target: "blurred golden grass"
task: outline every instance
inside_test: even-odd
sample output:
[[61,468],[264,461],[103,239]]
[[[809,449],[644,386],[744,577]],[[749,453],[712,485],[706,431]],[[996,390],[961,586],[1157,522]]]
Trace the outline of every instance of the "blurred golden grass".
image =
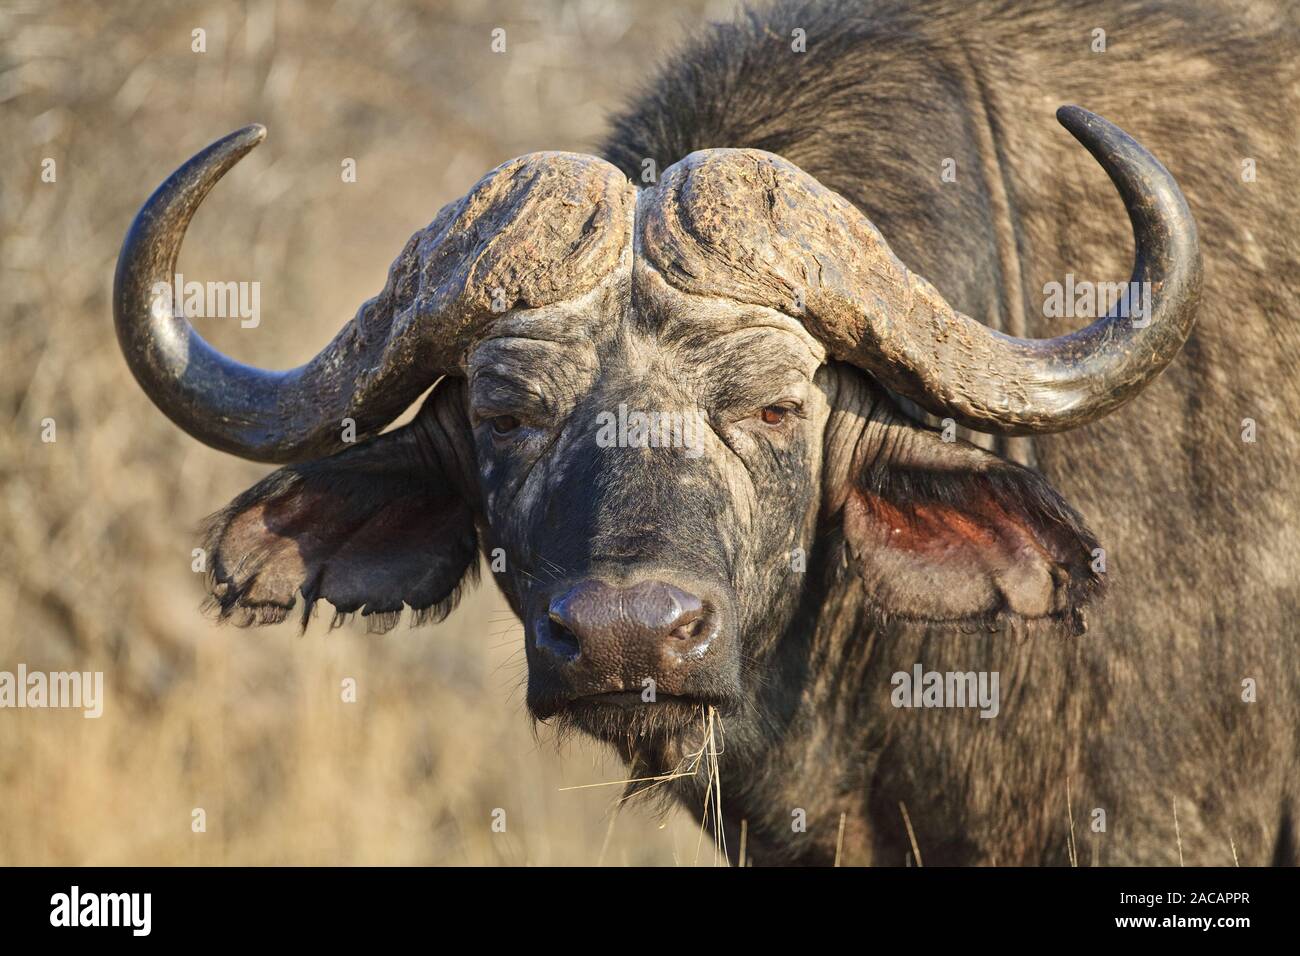
[[[266,123],[271,135],[210,197],[194,223],[179,269],[191,278],[261,282],[261,326],[211,319],[199,328],[218,348],[253,364],[281,368],[308,359],[378,287],[407,237],[493,165],[532,149],[594,147],[606,115],[686,32],[730,12],[731,3],[583,0],[417,3],[85,3],[3,0],[0,4],[0,323],[0,394],[9,426],[0,431],[0,668],[104,670],[107,702],[101,720],[84,720],[79,711],[0,710],[0,864],[259,864],[304,863],[594,864],[600,858],[618,788],[560,789],[625,776],[622,765],[594,745],[535,737],[522,705],[522,634],[489,575],[445,625],[370,637],[358,623],[329,634],[319,622],[300,637],[294,624],[248,631],[217,627],[199,614],[202,578],[189,568],[199,522],[267,471],[202,447],[172,427],[136,387],[115,348],[108,297],[118,245],[138,204],[175,166],[211,140],[251,121]],[[603,856],[605,863],[693,863],[698,829],[682,812],[667,822],[633,807],[620,813]],[[491,54],[490,31],[507,29],[507,53]],[[207,30],[207,53],[191,53],[191,30]],[[356,158],[358,182],[343,184],[340,163]],[[357,703],[341,701],[343,679],[358,681]],[[191,832],[191,811],[206,810],[206,833]],[[506,833],[491,831],[493,809],[506,810]],[[39,178],[46,157],[57,163],[56,183]],[[41,442],[43,420],[55,420],[57,441]]]

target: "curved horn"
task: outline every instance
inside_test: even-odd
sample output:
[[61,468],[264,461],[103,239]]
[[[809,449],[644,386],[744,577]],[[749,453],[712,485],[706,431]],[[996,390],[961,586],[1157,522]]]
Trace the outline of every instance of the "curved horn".
[[933,286],[903,267],[878,232],[854,206],[781,158],[755,150],[711,150],[693,154],[665,173],[660,184],[675,200],[660,204],[646,224],[643,247],[654,264],[678,287],[781,308],[799,316],[835,357],[870,371],[881,383],[937,415],[948,416],[973,429],[1019,435],[1064,431],[1100,418],[1134,397],[1174,359],[1190,331],[1199,303],[1202,269],[1195,223],[1174,178],[1151,154],[1115,125],[1079,107],[1060,108],[1057,118],[1101,163],[1125,202],[1135,236],[1136,257],[1129,289],[1150,289],[1150,315],[1128,316],[1127,302],[1082,330],[1050,339],[1022,339],[1004,335],[951,308]]
[[176,424],[205,444],[250,459],[283,464],[328,454],[342,447],[343,419],[353,419],[358,440],[384,428],[441,375],[456,370],[467,341],[493,312],[547,305],[588,291],[619,262],[630,235],[631,187],[614,167],[593,157],[564,153],[536,153],[513,160],[487,174],[464,198],[443,208],[432,224],[411,238],[390,271],[387,283],[312,361],[289,371],[268,371],[236,362],[209,346],[172,304],[170,291],[185,230],[203,199],[220,178],[265,137],[265,128],[253,124],[212,144],[173,173],[143,205],[128,232],[118,259],[113,300],[118,341],[134,376],[155,404]]

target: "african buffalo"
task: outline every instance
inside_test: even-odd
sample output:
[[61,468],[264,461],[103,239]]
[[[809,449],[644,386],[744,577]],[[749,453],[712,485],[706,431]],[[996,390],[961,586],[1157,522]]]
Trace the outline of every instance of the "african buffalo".
[[[113,298],[120,345],[141,387],[176,424],[213,448],[284,465],[212,518],[207,536],[213,597],[221,616],[250,624],[282,621],[301,597],[304,622],[320,600],[387,630],[408,607],[414,622],[445,617],[484,556],[525,629],[531,713],[609,741],[641,779],[683,770],[712,734],[725,739],[715,775],[682,771],[665,786],[696,813],[712,804],[733,858],[745,825],[748,857],[760,863],[1168,863],[1296,862],[1300,780],[1300,670],[1290,644],[1300,603],[1296,486],[1300,192],[1295,189],[1300,46],[1296,14],[1282,4],[901,2],[781,3],[711,29],[671,61],[614,125],[602,155],[532,153],[497,167],[407,242],[382,289],[312,362],[286,373],[248,368],[213,351],[157,292],[171,280],[186,226],[208,190],[264,136],[259,126],[233,133],[188,161],[146,202],[123,244]],[[1055,288],[1123,280],[1130,227],[1136,246],[1130,281],[1104,314],[1063,316],[1045,303]],[[436,381],[412,423],[380,432]]]

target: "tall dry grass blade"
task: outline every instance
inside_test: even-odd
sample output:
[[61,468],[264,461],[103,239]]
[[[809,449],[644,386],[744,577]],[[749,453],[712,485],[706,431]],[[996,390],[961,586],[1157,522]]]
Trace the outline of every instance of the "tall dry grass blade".
[[1069,827],[1069,837],[1067,843],[1068,856],[1072,867],[1078,867],[1077,847],[1072,809],[1070,778],[1067,773],[1066,780],[1067,816]]
[[841,864],[841,860],[847,813],[843,812],[840,814],[835,854],[833,866],[838,868]]
[[1176,797],[1171,802],[1173,810],[1176,837],[1178,849],[1180,867],[1184,866],[1184,860],[1176,804]]
[[913,856],[918,867],[923,867],[922,858],[919,849],[916,838],[908,812],[904,802],[900,800],[899,805],[912,849]]
[[621,802],[616,802],[611,809],[610,820],[600,849],[596,865],[598,867],[602,866],[611,841],[617,819],[622,806]]

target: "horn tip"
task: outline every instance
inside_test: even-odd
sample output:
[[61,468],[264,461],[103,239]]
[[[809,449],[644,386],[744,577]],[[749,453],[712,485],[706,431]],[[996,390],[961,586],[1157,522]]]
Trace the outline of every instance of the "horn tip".
[[1089,120],[1095,117],[1093,113],[1079,106],[1072,104],[1066,104],[1058,108],[1055,115],[1059,123],[1071,132],[1083,125]]

